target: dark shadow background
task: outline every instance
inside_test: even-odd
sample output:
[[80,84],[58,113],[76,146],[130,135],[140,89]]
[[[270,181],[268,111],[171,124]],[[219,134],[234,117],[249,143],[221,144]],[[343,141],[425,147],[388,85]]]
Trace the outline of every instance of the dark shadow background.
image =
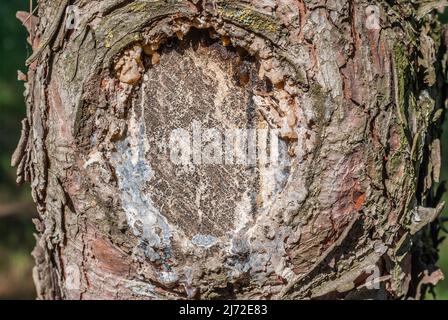
[[[29,185],[18,187],[15,182],[15,170],[10,167],[10,158],[19,139],[21,126],[20,122],[25,116],[25,106],[23,100],[23,82],[17,81],[17,70],[27,71],[23,63],[32,52],[26,42],[27,33],[19,21],[15,19],[16,10],[29,11],[29,0],[2,0],[0,7],[0,299],[35,299],[35,291],[32,279],[32,272],[33,260],[30,254],[35,244],[34,234],[34,227],[31,220],[36,214],[30,195]],[[447,280],[439,284],[435,290],[438,299],[448,300],[448,241],[445,241],[441,248],[441,257],[439,265],[447,276]],[[443,170],[442,175],[443,180],[448,180],[448,129],[448,121],[445,121],[445,127],[442,145]],[[448,22],[448,10],[444,16],[444,22]],[[444,199],[448,204],[448,194],[445,194]],[[448,207],[444,210],[448,212]]]

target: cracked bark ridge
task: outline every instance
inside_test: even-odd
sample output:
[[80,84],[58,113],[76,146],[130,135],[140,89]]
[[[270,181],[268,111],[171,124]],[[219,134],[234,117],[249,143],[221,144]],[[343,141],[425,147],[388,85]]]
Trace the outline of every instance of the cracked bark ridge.
[[[37,14],[28,25],[35,53],[30,57],[25,92],[28,116],[23,122],[22,138],[11,162],[18,168],[18,182],[28,181],[41,218],[35,221],[37,232],[34,276],[39,299],[235,299],[418,298],[443,275],[436,267],[438,238],[437,218],[443,208],[436,185],[440,178],[440,125],[445,103],[446,58],[441,27],[433,10],[419,8],[417,1],[386,2],[350,0],[226,1],[71,1],[80,8],[79,29],[65,30],[65,12],[69,1],[40,0]],[[171,162],[168,135],[179,128],[193,134],[200,132],[206,146],[228,129],[246,129],[259,135],[253,148],[258,148],[264,131],[277,129],[283,166],[270,166],[258,159],[249,165],[227,165],[216,160],[220,151],[211,147],[199,152],[193,144],[191,157],[201,164]],[[365,27],[371,4],[377,5],[380,20],[379,28]],[[379,270],[379,289],[369,289],[365,282],[374,266]]]

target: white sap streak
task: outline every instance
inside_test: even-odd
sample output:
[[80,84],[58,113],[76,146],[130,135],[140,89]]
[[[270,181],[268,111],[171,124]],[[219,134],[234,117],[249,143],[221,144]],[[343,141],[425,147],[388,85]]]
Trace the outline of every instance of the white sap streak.
[[[125,140],[121,141],[116,144],[117,151],[112,156],[112,160],[118,180],[118,185],[121,192],[120,196],[127,220],[135,235],[141,238],[143,247],[148,258],[152,260],[157,260],[167,258],[171,255],[171,233],[167,220],[159,211],[148,194],[144,191],[147,184],[154,176],[154,172],[145,158],[145,155],[149,147],[146,137],[146,131],[143,114],[144,110],[145,99],[143,94],[142,101],[142,118],[139,120],[133,111],[129,124],[128,131],[128,136]],[[158,248],[164,252],[163,256],[156,252]],[[141,91],[144,92],[144,86]]]
[[206,235],[198,234],[194,236],[191,241],[194,245],[205,248],[209,248],[215,245],[218,241],[219,240],[215,237],[211,235]]

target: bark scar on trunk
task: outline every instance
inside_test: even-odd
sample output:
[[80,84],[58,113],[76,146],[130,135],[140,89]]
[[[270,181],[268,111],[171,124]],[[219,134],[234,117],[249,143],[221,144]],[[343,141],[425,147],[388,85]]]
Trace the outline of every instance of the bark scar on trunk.
[[[30,181],[38,210],[35,280],[40,299],[218,299],[378,298],[385,299],[419,297],[429,283],[440,276],[436,269],[437,218],[443,207],[433,182],[440,181],[440,122],[446,91],[443,76],[446,53],[441,48],[438,19],[431,13],[417,19],[411,3],[392,4],[380,2],[327,1],[324,5],[314,1],[117,1],[60,1],[52,3],[40,0],[34,39],[43,39],[29,60],[26,88],[27,117],[23,122],[22,137],[11,163],[18,166],[18,181]],[[67,4],[79,6],[79,28],[70,31],[62,27]]]

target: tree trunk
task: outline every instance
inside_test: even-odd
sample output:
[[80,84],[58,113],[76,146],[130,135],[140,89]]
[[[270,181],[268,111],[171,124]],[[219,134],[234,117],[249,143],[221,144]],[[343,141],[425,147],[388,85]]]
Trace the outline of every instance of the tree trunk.
[[26,87],[27,117],[23,122],[23,135],[12,162],[18,166],[18,182],[29,181],[38,211],[34,277],[39,299],[361,299],[420,298],[426,287],[444,276],[436,267],[438,236],[437,218],[442,210],[440,199],[440,126],[445,100],[442,29],[432,4],[417,5],[417,1],[303,0],[267,1],[212,1],[38,0],[37,18],[18,14],[28,28],[34,52],[29,61]]

